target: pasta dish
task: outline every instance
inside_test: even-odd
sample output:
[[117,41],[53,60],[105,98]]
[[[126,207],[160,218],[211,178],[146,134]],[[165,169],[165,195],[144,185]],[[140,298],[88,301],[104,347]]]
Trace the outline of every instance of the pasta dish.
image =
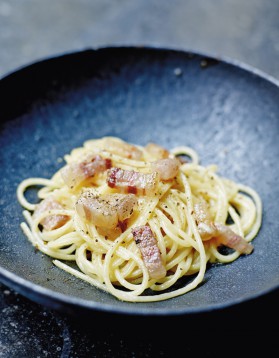
[[[83,146],[74,149],[64,157],[65,163],[50,179],[42,178],[27,178],[20,183],[17,189],[18,201],[24,209],[23,213],[25,220],[21,224],[22,231],[36,248],[53,259],[53,263],[59,268],[90,284],[111,294],[120,300],[132,302],[146,302],[166,300],[186,293],[198,287],[203,280],[208,265],[216,263],[226,264],[235,260],[241,255],[247,255],[253,252],[252,241],[256,236],[261,226],[262,214],[262,204],[259,195],[252,188],[220,176],[216,165],[202,166],[195,150],[189,147],[183,146],[168,150],[155,143],[149,143],[145,146],[135,145],[116,137],[104,137],[86,141]],[[38,187],[38,204],[27,201],[25,193],[31,187]],[[182,278],[187,276],[186,284],[180,285],[175,284]]]

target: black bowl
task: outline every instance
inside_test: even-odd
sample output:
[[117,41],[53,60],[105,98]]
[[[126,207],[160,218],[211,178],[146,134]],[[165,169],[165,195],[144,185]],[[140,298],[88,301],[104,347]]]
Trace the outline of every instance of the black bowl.
[[[231,61],[178,50],[143,47],[110,47],[67,54],[38,62],[9,74],[0,80],[1,118],[0,144],[1,148],[0,255],[0,278],[2,282],[34,301],[64,312],[92,312],[147,316],[182,315],[215,310],[242,303],[277,290],[279,286],[279,231],[278,210],[279,187],[278,183],[279,131],[279,91],[278,82],[255,70]],[[251,255],[241,257],[231,264],[213,266],[206,273],[203,284],[183,296],[155,303],[124,303],[53,266],[51,258],[35,250],[21,231],[22,209],[16,199],[16,189],[21,180],[31,176],[49,178],[61,165],[57,159],[89,139],[108,135],[117,136],[130,142],[144,145],[150,141],[156,142],[167,148],[183,145],[192,146],[198,153],[203,165],[215,163],[219,165],[219,174],[253,187],[261,196],[264,208],[262,228],[253,242],[255,250]]]

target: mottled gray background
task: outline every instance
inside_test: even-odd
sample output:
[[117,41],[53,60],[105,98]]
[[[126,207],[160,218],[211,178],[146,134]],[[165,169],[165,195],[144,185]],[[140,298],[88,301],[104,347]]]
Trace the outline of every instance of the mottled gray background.
[[[234,59],[255,67],[279,80],[279,0],[160,0],[8,0],[4,1],[0,0],[0,77],[22,66],[43,58],[90,47],[128,44],[153,45],[186,49]],[[122,335],[109,330],[82,329],[80,325],[27,300],[5,286],[0,285],[0,358],[67,357],[168,357],[174,349],[159,341],[141,336],[134,337]],[[212,345],[209,339],[205,342],[204,357],[210,357],[216,354],[216,342]],[[196,354],[196,345],[193,340],[187,342],[184,348],[185,354]],[[231,332],[229,345],[234,345],[240,334],[236,330]],[[255,346],[257,342],[252,336],[248,342]],[[220,332],[220,327],[210,327],[211,331],[215,329]],[[251,332],[241,332],[246,336]]]
[[149,44],[190,49],[238,59],[258,68],[272,75],[279,77],[279,0],[175,0],[171,1],[161,0],[57,0],[10,0],[0,2],[0,44],[1,48],[0,67],[0,75],[17,67],[46,56],[57,54],[68,51],[114,44]]

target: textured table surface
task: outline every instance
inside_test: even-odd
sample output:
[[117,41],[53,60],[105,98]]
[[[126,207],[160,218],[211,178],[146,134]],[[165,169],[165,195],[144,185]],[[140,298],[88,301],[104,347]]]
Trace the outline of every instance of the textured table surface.
[[[199,1],[191,0],[156,1],[152,0],[131,1],[127,0],[59,0],[55,1],[31,0],[0,0],[0,78],[20,67],[43,58],[83,49],[109,45],[129,44],[152,45],[186,49],[238,60],[254,67],[279,80],[279,0],[203,0]],[[182,350],[185,354],[196,354],[199,350],[207,358],[222,352],[220,345],[225,342],[226,349],[239,346],[237,342],[247,342],[247,352],[262,345],[270,348],[275,347],[275,338],[278,334],[278,309],[274,310],[278,301],[278,293],[269,295],[247,305],[216,314],[216,325],[207,326],[207,315],[197,316],[191,319],[158,320],[157,324],[166,327],[159,337],[154,337],[154,332],[144,326],[144,322],[136,328],[129,322],[121,322],[118,329],[108,326],[100,320],[80,320],[64,316],[32,302],[0,283],[0,358],[49,357],[158,357],[181,356]],[[240,314],[247,317],[246,323],[240,327],[237,323]],[[269,340],[265,342],[257,338],[264,331],[268,332]],[[271,327],[272,320],[276,326]]]

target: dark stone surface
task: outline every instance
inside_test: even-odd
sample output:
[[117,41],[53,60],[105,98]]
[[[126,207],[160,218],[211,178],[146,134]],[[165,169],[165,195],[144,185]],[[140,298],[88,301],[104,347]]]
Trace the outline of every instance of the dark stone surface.
[[[52,1],[18,0],[0,1],[0,77],[17,68],[45,57],[86,48],[118,44],[138,44],[168,46],[200,51],[232,58],[254,66],[279,80],[279,1],[256,0],[250,1],[232,0],[198,1],[192,0],[156,1],[152,0],[134,1],[123,0],[113,1],[68,0]],[[74,319],[60,314],[28,300],[7,287],[0,284],[0,358],[51,357],[71,358],[94,357],[160,357],[181,356],[181,353],[195,355],[198,349],[206,357],[211,357],[221,352],[222,343],[228,348],[244,341],[248,343],[240,349],[244,352],[251,352],[263,347],[266,351],[276,347],[278,309],[274,310],[279,295],[270,295],[244,305],[240,313],[248,320],[243,320],[238,309],[234,307],[216,314],[216,325],[212,325],[212,316],[204,315],[181,320],[155,320],[151,328],[144,325],[144,320],[136,327],[129,321],[121,320],[120,331],[106,325],[106,321],[99,319]],[[157,323],[161,327],[159,339],[153,336]],[[268,332],[269,338],[261,333]]]

